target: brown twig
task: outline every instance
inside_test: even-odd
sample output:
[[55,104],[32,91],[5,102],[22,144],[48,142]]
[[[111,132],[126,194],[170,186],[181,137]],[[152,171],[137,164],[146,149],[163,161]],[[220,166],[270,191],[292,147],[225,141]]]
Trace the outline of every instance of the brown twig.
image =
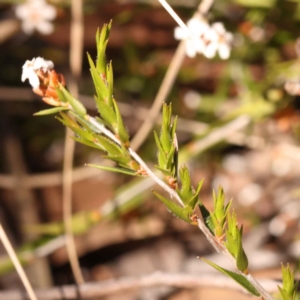
[[[75,141],[68,136],[74,133],[67,127],[66,132],[64,157],[63,174],[63,217],[65,229],[66,245],[67,250],[70,263],[75,280],[77,284],[82,284],[84,281],[81,271],[72,230],[72,174],[73,160],[75,145]],[[82,0],[72,0],[71,5],[71,13],[72,17],[71,21],[70,44],[70,66],[73,78],[70,82],[69,88],[71,93],[76,97],[78,96],[77,80],[81,72],[83,40],[83,23]]]

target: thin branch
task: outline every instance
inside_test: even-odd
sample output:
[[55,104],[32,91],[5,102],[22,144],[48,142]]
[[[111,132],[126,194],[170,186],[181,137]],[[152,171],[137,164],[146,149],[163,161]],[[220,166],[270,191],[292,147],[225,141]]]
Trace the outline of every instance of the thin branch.
[[[159,272],[156,272],[151,274],[136,278],[134,277],[128,277],[114,280],[110,280],[94,283],[86,283],[79,286],[70,285],[41,290],[37,290],[36,293],[40,299],[49,300],[85,299],[98,298],[136,290],[139,289],[160,286],[168,286],[176,288],[187,288],[189,289],[203,287],[211,287],[223,289],[230,289],[245,293],[244,289],[231,279],[221,275],[191,275],[176,273],[178,274],[171,274]],[[0,292],[0,300],[26,300],[26,295],[25,295],[18,291],[8,291],[6,292]],[[273,292],[277,291],[277,282],[270,280],[261,280],[263,284],[268,291]]]
[[[72,230],[72,172],[75,144],[74,140],[69,138],[69,135],[73,135],[73,133],[68,127],[66,130],[64,158],[63,173],[63,218],[65,230],[66,246],[71,267],[76,283],[81,285],[84,281],[81,271]],[[83,23],[82,0],[72,0],[71,5],[71,13],[72,17],[71,21],[70,44],[70,66],[73,77],[73,80],[71,80],[69,88],[72,94],[77,97],[78,93],[77,80],[81,72],[83,40]]]
[[18,259],[16,254],[4,230],[1,224],[0,225],[0,238],[6,250],[14,265],[23,284],[31,300],[37,300],[37,298],[29,281],[19,260]]

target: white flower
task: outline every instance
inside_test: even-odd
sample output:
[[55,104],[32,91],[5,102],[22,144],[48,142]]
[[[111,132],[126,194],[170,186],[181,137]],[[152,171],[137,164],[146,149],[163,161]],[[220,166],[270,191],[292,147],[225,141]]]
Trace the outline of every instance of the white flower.
[[39,77],[38,76],[36,71],[41,70],[45,73],[54,68],[54,65],[52,61],[46,60],[40,57],[36,57],[38,58],[33,58],[30,62],[28,59],[23,66],[22,69],[23,69],[21,79],[23,83],[28,78],[29,82],[34,89],[39,87],[40,83]]
[[226,31],[223,24],[219,22],[212,24],[210,30],[206,31],[204,38],[207,42],[207,44],[203,52],[204,55],[209,58],[212,58],[216,55],[217,51],[221,59],[228,59],[230,55],[231,48],[230,45],[232,41],[233,37],[231,33]]
[[54,63],[52,61],[43,59],[44,58],[39,57],[32,59],[33,65],[34,70],[38,70],[41,69],[45,72],[54,68]]
[[187,23],[187,27],[189,31],[189,32],[180,27],[176,27],[174,31],[174,35],[175,39],[180,40],[186,40],[186,52],[187,56],[191,57],[195,57],[197,53],[202,53],[203,50],[205,46],[202,36],[209,28],[208,24],[205,22],[196,18],[191,18]]
[[35,29],[41,33],[46,35],[52,33],[54,29],[53,25],[50,21],[54,20],[56,16],[56,10],[54,6],[50,5],[44,0],[28,0],[23,4],[17,5],[15,11],[16,15],[22,22],[22,27],[23,31],[27,34],[32,34]]

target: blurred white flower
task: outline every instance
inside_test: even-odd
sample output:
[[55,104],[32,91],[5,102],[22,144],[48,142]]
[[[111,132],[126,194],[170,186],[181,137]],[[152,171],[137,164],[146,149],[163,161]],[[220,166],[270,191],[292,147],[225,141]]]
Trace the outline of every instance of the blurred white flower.
[[228,59],[230,55],[231,47],[231,43],[233,39],[233,35],[229,32],[226,31],[223,24],[219,22],[215,23],[210,26],[205,21],[197,19],[190,19],[187,23],[187,28],[189,32],[183,28],[177,26],[174,31],[174,35],[175,39],[180,40],[186,40],[186,52],[187,56],[191,57],[195,57],[197,53],[205,55],[208,58],[212,58],[218,53],[221,59]]
[[36,57],[38,58],[33,58],[31,61],[27,60],[23,66],[22,69],[23,69],[21,79],[23,83],[26,79],[28,79],[30,84],[34,89],[39,87],[40,83],[40,81],[37,72],[38,70],[42,70],[45,73],[50,70],[54,68],[54,65],[52,61],[46,60],[40,57]]
[[202,38],[203,34],[209,29],[209,25],[204,21],[195,18],[191,18],[187,23],[187,28],[189,29],[190,33],[180,27],[176,27],[174,31],[174,35],[175,39],[180,40],[186,40],[186,52],[187,56],[191,57],[195,57],[197,53],[202,53],[205,46],[204,42]]
[[207,42],[204,50],[203,53],[207,58],[212,58],[216,55],[217,51],[221,59],[228,59],[230,55],[231,47],[231,43],[233,39],[233,35],[229,32],[226,31],[223,24],[219,22],[212,24],[211,28],[206,33],[204,37]]
[[17,17],[22,21],[22,27],[23,31],[27,34],[32,34],[36,30],[43,34],[48,34],[53,33],[54,27],[51,21],[55,19],[56,15],[56,10],[54,6],[50,5],[44,0],[28,0],[24,3],[16,6],[15,12]]

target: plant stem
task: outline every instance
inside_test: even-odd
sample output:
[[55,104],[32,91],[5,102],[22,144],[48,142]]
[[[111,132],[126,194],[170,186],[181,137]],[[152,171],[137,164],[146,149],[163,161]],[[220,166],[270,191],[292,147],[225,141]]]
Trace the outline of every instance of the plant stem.
[[37,300],[37,298],[29,281],[19,260],[18,259],[16,254],[4,230],[1,224],[0,225],[0,238],[6,250],[14,265],[23,284],[31,300]]

